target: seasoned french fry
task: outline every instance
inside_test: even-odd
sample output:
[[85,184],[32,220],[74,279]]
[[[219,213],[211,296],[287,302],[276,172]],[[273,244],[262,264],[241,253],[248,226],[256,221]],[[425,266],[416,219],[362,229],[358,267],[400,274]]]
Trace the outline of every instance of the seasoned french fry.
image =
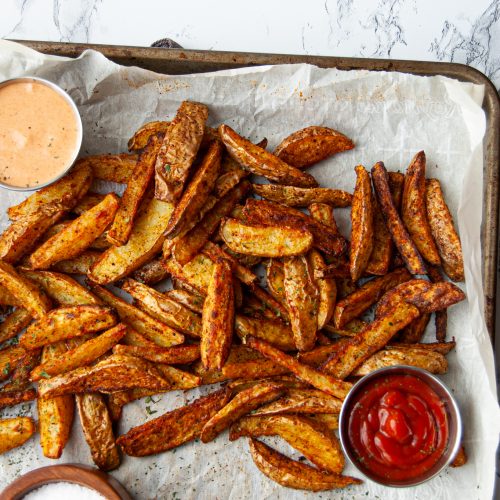
[[92,243],[105,229],[113,219],[119,203],[118,198],[113,194],[109,194],[103,201],[82,215],[61,231],[44,243],[32,253],[29,259],[29,263],[33,269],[46,269],[57,262],[73,258],[89,247]]
[[31,350],[63,340],[72,338],[95,332],[109,328],[116,324],[116,317],[114,313],[110,308],[93,305],[81,305],[77,306],[71,306],[54,309],[45,316],[39,319],[30,325],[24,334],[20,337],[19,344],[26,349]]
[[201,433],[201,441],[205,443],[209,442],[216,438],[220,433],[242,417],[254,410],[263,404],[268,403],[280,397],[283,393],[283,388],[279,384],[269,382],[256,385],[240,392],[227,404],[214,415],[210,419],[205,425]]
[[273,226],[250,226],[242,223],[236,219],[226,219],[221,226],[220,233],[225,243],[230,249],[239,253],[255,255],[265,257],[282,257],[302,254],[311,248],[313,240],[311,233],[306,230],[287,227]]
[[276,259],[269,259],[269,260],[266,266],[267,286],[269,291],[273,296],[277,300],[283,304],[286,300],[284,284],[284,275],[283,264],[280,260]]
[[237,335],[245,342],[245,338],[252,336],[262,339],[280,349],[286,351],[296,350],[294,338],[291,328],[280,320],[275,320],[264,318],[251,318],[242,314],[237,314],[235,320],[235,327]]
[[[333,212],[333,208],[330,204],[314,202],[309,205],[308,209],[312,217],[319,222],[330,227],[338,233],[338,228]],[[352,198],[351,201],[352,204]]]
[[154,342],[150,340],[145,336],[141,334],[129,326],[128,326],[125,334],[122,340],[123,344],[132,346],[147,347],[153,347],[158,346]]
[[[32,369],[40,363],[42,349],[31,351],[26,352],[16,364],[15,368],[12,373],[10,380],[0,389],[0,393],[11,393],[25,390],[31,387],[30,379],[29,379]],[[36,398],[36,391],[35,396]]]
[[1,285],[0,286],[0,306],[20,306],[20,304],[19,300],[15,298],[15,296],[10,293],[6,288]]
[[307,351],[312,349],[316,341],[316,334],[318,327],[318,304],[319,294],[312,277],[308,261],[304,256],[285,258],[283,262],[284,274],[284,283],[286,302],[290,318],[290,322],[296,347],[301,351]]
[[373,211],[371,187],[369,174],[363,166],[359,165],[355,168],[357,178],[353,196],[351,214],[351,223],[352,227],[351,234],[350,265],[350,273],[353,281],[357,281],[364,273],[368,264],[373,247]]
[[13,391],[5,391],[7,392],[0,391],[0,409],[15,406],[19,404],[35,400],[37,397],[37,393],[35,389],[31,388],[27,389]]
[[17,308],[5,318],[0,325],[0,343],[4,342],[18,335],[25,328],[31,323],[32,317],[30,313],[25,309],[21,308]]
[[390,191],[394,206],[399,214],[401,207],[403,193],[405,176],[401,173],[392,171],[388,173],[388,182]]
[[155,199],[175,203],[180,199],[185,183],[202,141],[205,129],[205,123],[208,117],[208,108],[200,103],[183,101],[180,106],[174,119],[170,124],[165,134],[164,140],[157,157],[155,168]]
[[206,370],[214,369],[218,370],[222,368],[228,357],[233,335],[235,309],[232,271],[229,262],[221,259],[215,263],[203,308],[202,319],[202,331],[200,349],[202,363]]
[[170,124],[170,122],[166,121],[154,121],[143,124],[128,141],[128,147],[129,151],[136,150],[144,148],[147,144],[149,140],[152,135],[157,135],[166,134],[167,131]]
[[81,215],[98,204],[98,203],[102,202],[106,195],[92,192],[88,192],[79,202],[72,210],[72,212],[78,215]]
[[194,312],[200,314],[202,313],[204,298],[201,296],[187,291],[182,289],[173,289],[163,294],[166,296],[189,309]]
[[115,443],[115,439],[112,427],[112,423],[106,403],[102,395],[97,393],[90,393],[86,394],[76,394],[76,402],[81,424],[86,441],[89,446],[94,463],[103,471],[109,471],[117,468],[120,464],[120,458],[118,448]]
[[306,168],[331,156],[340,152],[346,151],[354,148],[354,142],[343,134],[331,128],[316,126],[310,126],[295,132],[285,138],[276,148],[274,154],[284,161],[293,166],[299,168]]
[[137,281],[144,284],[151,285],[156,284],[164,280],[168,277],[168,273],[162,264],[160,259],[153,259],[132,273],[132,277]]
[[186,285],[195,290],[198,294],[205,295],[208,288],[208,283],[213,272],[214,264],[210,258],[203,254],[199,254],[185,265],[181,266],[174,258],[163,262],[164,267],[170,275],[184,285]]
[[372,195],[373,215],[373,248],[366,269],[366,273],[377,275],[384,275],[388,272],[390,265],[393,252],[393,244],[390,232],[388,230],[376,196]]
[[138,155],[136,154],[131,154],[124,153],[115,155],[109,154],[97,155],[85,157],[78,160],[77,165],[89,167],[92,169],[94,176],[98,179],[119,183],[127,183],[137,163]]
[[[261,383],[270,382],[278,383],[286,389],[305,389],[310,388],[309,384],[303,382],[297,379],[294,375],[289,374],[287,375],[281,375],[262,378],[252,380],[238,379],[228,382],[227,387],[231,389],[233,392],[237,393]],[[251,351],[260,356],[257,352],[249,348],[245,348]]]
[[415,155],[406,171],[402,200],[401,216],[407,230],[421,255],[432,265],[440,265],[440,259],[427,216],[426,205],[426,186],[425,175],[426,159],[424,151],[421,151]]
[[287,369],[265,358],[255,351],[253,352],[257,355],[254,359],[250,359],[243,361],[227,361],[223,367],[222,370],[223,379],[236,379],[245,380],[260,379],[263,377],[272,377],[282,375],[289,373]]
[[14,418],[8,418],[0,419],[0,454],[4,453],[10,450],[21,446],[34,434],[36,430],[34,421],[29,417],[16,417]]
[[118,438],[117,443],[128,456],[146,456],[166,451],[181,445],[198,437],[207,421],[221,409],[229,400],[231,395],[229,390],[222,389],[198,399],[192,403],[167,413],[140,426],[134,428]]
[[388,229],[391,234],[393,241],[411,274],[426,274],[426,267],[415,244],[411,239],[398,213],[390,191],[387,170],[382,162],[378,162],[371,170],[372,179],[375,189],[380,208],[382,211]]
[[313,366],[317,366],[323,363],[330,357],[335,353],[337,353],[342,345],[346,342],[348,342],[348,338],[341,338],[327,345],[317,347],[309,352],[303,353],[299,353],[298,358],[299,361],[305,364]]
[[339,424],[339,415],[335,414],[317,414],[310,417],[312,420],[320,422],[323,425],[331,432],[333,433],[338,430]]
[[254,337],[246,338],[246,344],[250,347],[257,350],[266,357],[289,370],[300,379],[310,384],[314,387],[332,396],[343,399],[352,387],[352,384],[343,381],[324,373],[318,371],[311,367],[300,362],[292,356],[287,355],[267,342]]
[[226,125],[219,125],[219,134],[229,153],[242,167],[254,174],[263,176],[272,181],[282,184],[303,187],[316,187],[317,183],[314,177],[289,165],[264,149],[252,143],[235,132],[233,129]]
[[329,322],[333,315],[336,306],[337,288],[335,280],[331,278],[315,277],[318,273],[325,270],[326,266],[322,256],[317,250],[313,249],[309,251],[308,259],[311,267],[312,279],[318,291],[318,315],[317,313],[318,325],[317,327],[319,331]]
[[160,346],[164,347],[168,347],[182,343],[184,340],[184,336],[166,324],[154,318],[115,295],[105,288],[98,285],[90,284],[91,290],[105,303],[116,310],[118,315],[122,321]]
[[332,205],[334,207],[346,207],[351,205],[352,199],[352,195],[348,192],[336,189],[324,188],[302,188],[294,186],[284,186],[272,184],[252,184],[253,191],[258,195],[268,200],[293,207],[306,207],[313,203],[323,203]]
[[267,314],[268,312],[272,313],[272,318],[277,319],[281,319],[286,322],[289,322],[289,317],[287,309],[283,303],[277,300],[264,289],[257,284],[253,284],[251,288],[252,293],[262,304],[266,309],[266,317],[271,317],[271,314]]
[[119,324],[103,333],[60,355],[54,357],[35,368],[31,373],[31,381],[38,381],[49,376],[53,376],[68,372],[77,368],[88,365],[110,350],[113,346],[117,344],[125,334],[126,328],[125,324]]
[[464,281],[464,268],[462,252],[460,240],[454,226],[452,217],[443,195],[440,183],[437,179],[428,179],[426,183],[425,201],[426,203],[426,213],[432,235],[437,246],[441,260],[444,272],[454,281]]
[[20,346],[13,345],[0,350],[0,380],[6,379],[14,369],[18,363],[22,360],[26,352],[24,348]]
[[[446,340],[447,326],[447,310],[443,309],[435,312],[435,334],[437,342],[442,342]],[[431,281],[435,283],[443,281],[443,278],[439,269],[430,266],[428,270]]]
[[156,363],[177,364],[188,364],[200,358],[200,347],[194,344],[168,348],[164,348],[156,346],[152,347],[140,346],[117,345],[113,348],[113,352],[126,355],[140,357]]
[[71,259],[60,261],[53,265],[52,268],[57,271],[69,274],[77,274],[86,275],[94,264],[99,261],[103,254],[96,251],[88,250],[83,252],[79,255]]
[[398,339],[400,342],[412,344],[419,342],[424,334],[430,319],[430,314],[425,313],[420,316],[414,320],[401,331],[398,337]]

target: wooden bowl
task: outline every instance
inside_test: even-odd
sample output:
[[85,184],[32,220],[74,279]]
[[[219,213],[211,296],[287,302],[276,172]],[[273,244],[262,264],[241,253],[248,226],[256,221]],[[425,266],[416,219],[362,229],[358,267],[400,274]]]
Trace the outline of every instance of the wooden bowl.
[[27,473],[20,477],[4,489],[0,494],[0,500],[20,500],[31,491],[49,483],[65,482],[74,483],[95,490],[108,500],[132,500],[131,496],[119,482],[111,476],[97,469],[85,465],[75,464],[64,464],[39,468]]

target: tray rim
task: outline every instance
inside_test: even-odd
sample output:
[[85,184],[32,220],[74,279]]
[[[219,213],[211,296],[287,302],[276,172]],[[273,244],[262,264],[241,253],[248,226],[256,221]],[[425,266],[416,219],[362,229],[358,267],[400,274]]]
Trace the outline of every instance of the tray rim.
[[172,49],[115,45],[54,42],[23,40],[12,40],[42,53],[75,58],[86,50],[91,49],[98,51],[108,58],[120,64],[143,67],[158,64],[175,64],[198,67],[200,72],[222,69],[275,64],[309,63],[322,67],[335,68],[342,70],[364,69],[370,71],[398,71],[424,76],[440,75],[485,86],[483,106],[486,116],[487,125],[483,144],[484,166],[484,188],[482,240],[483,264],[482,273],[484,293],[484,310],[487,327],[493,344],[495,337],[498,231],[499,187],[498,174],[500,167],[500,98],[494,85],[481,71],[466,65],[457,63],[390,59],[357,58],[333,56],[321,56],[286,54],[271,54],[243,52]]

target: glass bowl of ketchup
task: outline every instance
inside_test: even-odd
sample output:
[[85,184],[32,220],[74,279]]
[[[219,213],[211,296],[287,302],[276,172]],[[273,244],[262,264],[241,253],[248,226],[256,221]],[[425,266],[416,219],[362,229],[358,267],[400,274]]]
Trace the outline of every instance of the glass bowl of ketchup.
[[345,453],[352,463],[368,478],[383,485],[395,487],[409,487],[425,482],[438,474],[453,461],[460,448],[462,425],[458,406],[449,389],[436,377],[425,370],[408,366],[394,366],[377,370],[359,380],[353,387],[344,401],[340,415],[339,426],[340,440]]

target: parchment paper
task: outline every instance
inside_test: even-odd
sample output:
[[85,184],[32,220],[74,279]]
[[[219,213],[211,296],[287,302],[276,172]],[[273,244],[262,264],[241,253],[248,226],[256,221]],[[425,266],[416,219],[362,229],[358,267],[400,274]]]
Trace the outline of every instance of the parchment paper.
[[[368,168],[381,159],[390,170],[404,169],[417,151],[424,149],[427,155],[428,175],[441,179],[450,208],[458,224],[463,246],[468,300],[449,310],[448,335],[457,339],[457,350],[449,355],[449,372],[443,378],[453,389],[461,408],[465,431],[464,442],[470,460],[465,467],[447,470],[428,483],[409,489],[389,489],[367,481],[361,486],[341,491],[313,494],[282,488],[258,472],[250,457],[245,440],[230,443],[225,433],[208,445],[193,442],[171,452],[140,459],[124,457],[121,467],[112,473],[138,498],[226,499],[304,498],[465,499],[491,499],[494,480],[494,461],[500,422],[496,393],[493,355],[482,312],[480,225],[482,214],[482,139],[485,129],[485,117],[481,108],[483,87],[440,77],[418,77],[405,74],[361,71],[341,71],[298,65],[252,68],[186,76],[165,76],[139,69],[119,67],[96,52],[88,51],[76,60],[44,56],[11,42],[0,41],[0,80],[25,75],[37,75],[53,81],[68,90],[81,110],[84,126],[83,154],[125,151],[127,139],[144,122],[159,119],[171,119],[183,99],[205,102],[210,108],[209,124],[227,123],[255,142],[267,136],[270,150],[290,132],[312,124],[337,128],[355,140],[356,149],[315,166],[311,171],[323,185],[352,191],[354,184],[354,165],[361,163]],[[205,388],[185,393],[171,393],[155,399],[156,403],[136,402],[126,407],[119,433],[194,399]],[[23,447],[0,456],[0,489],[23,472],[54,462],[43,458],[36,436]],[[77,420],[71,438],[60,462],[92,463]],[[11,204],[19,202],[26,194],[0,191],[0,228],[4,229],[8,222],[4,210]],[[5,412],[3,416],[22,414],[37,416],[34,405],[25,405]],[[348,229],[348,211],[340,209],[335,211],[344,231]],[[298,457],[288,446],[279,445],[280,449]],[[351,465],[345,473],[360,476]]]

